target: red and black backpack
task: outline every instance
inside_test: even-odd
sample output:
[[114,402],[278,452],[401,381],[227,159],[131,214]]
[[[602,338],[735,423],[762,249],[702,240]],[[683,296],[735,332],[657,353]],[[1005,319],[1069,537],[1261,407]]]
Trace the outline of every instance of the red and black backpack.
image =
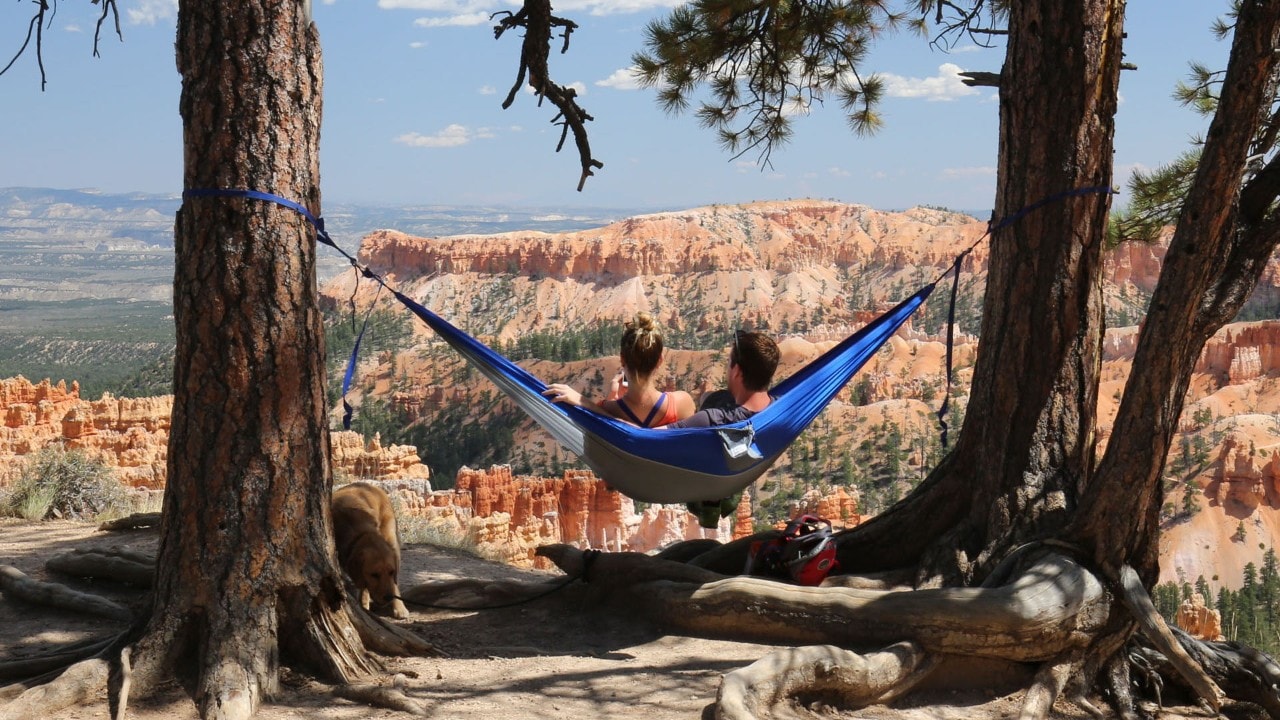
[[813,515],[801,515],[788,523],[779,537],[769,541],[758,541],[752,544],[747,561],[746,574],[763,574],[789,578],[800,585],[816,586],[839,565],[836,560],[836,545],[834,541],[830,522]]

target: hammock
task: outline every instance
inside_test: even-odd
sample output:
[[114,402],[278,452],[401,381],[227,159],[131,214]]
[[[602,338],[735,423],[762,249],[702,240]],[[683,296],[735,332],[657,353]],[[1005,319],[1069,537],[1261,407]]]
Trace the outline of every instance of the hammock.
[[[937,285],[936,279],[772,389],[773,403],[747,420],[719,427],[665,430],[638,428],[578,407],[557,405],[541,395],[546,384],[411,299],[389,287],[382,278],[360,264],[328,236],[323,221],[298,202],[254,189],[184,189],[182,197],[243,197],[276,203],[300,213],[315,227],[317,240],[337,250],[357,269],[386,288],[499,387],[564,446],[579,455],[594,472],[614,488],[639,501],[662,503],[696,503],[720,500],[740,492],[767,470],[849,380],[921,305]],[[1071,197],[1115,192],[1107,185],[1068,189],[1043,198],[989,225],[986,233],[956,257],[952,267],[951,310],[954,315],[961,262],[985,237],[1042,207]],[[947,388],[951,381],[953,317],[947,323]],[[358,335],[343,384],[344,405],[360,343]],[[944,418],[949,398],[945,395],[938,413],[945,447],[947,427]],[[348,405],[344,425],[349,424],[351,410]]]
[[937,283],[929,284],[771,389],[772,404],[745,421],[708,428],[652,429],[636,427],[580,407],[556,404],[541,394],[547,384],[413,300],[392,289],[396,297],[515,402],[562,445],[579,456],[607,484],[635,500],[657,503],[682,503],[720,500],[740,492],[765,472],[854,375],[923,303]]

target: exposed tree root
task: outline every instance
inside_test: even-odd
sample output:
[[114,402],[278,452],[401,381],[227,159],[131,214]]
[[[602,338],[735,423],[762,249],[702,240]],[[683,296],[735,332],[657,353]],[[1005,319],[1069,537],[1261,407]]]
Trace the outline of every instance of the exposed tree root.
[[[1207,642],[1198,640],[1176,627],[1172,631],[1180,648],[1216,682],[1231,699],[1262,706],[1272,718],[1280,718],[1280,667],[1275,660],[1256,650],[1230,642]],[[1151,683],[1158,687],[1157,698],[1161,702],[1165,691],[1170,685],[1198,694],[1178,667],[1160,650],[1155,647],[1149,636],[1143,636],[1142,641],[1134,644],[1129,655],[1130,660],[1149,674]]]
[[[991,588],[950,588],[897,592],[831,587],[802,587],[750,577],[725,578],[712,572],[633,553],[600,554],[585,577],[592,586],[632,603],[670,629],[697,635],[747,641],[805,645],[827,642],[844,647],[886,646],[904,640],[916,641],[928,652],[979,656],[1016,661],[1046,661],[1082,646],[1109,617],[1108,595],[1095,577],[1065,555],[1045,554],[1007,584]],[[583,552],[569,546],[555,545],[538,549],[570,575],[581,574],[584,566]]]
[[389,622],[363,609],[353,596],[347,606],[349,616],[365,648],[378,654],[396,656],[443,656],[443,654],[420,636],[398,625]]
[[125,531],[158,528],[160,523],[161,513],[157,512],[150,513],[135,513],[123,518],[102,522],[97,529],[103,531]]
[[[99,654],[111,644],[115,637],[104,639],[98,639],[61,647],[57,652],[36,657],[12,660],[0,662],[0,679],[33,679],[46,673],[59,672],[74,663]],[[5,699],[5,689],[0,689],[0,699]]]
[[539,582],[530,582],[515,580],[488,580],[469,578],[420,584],[402,591],[401,598],[412,608],[466,611],[486,609],[533,600],[538,597],[552,593],[567,585],[569,581],[565,577]]
[[29,689],[7,704],[0,707],[0,720],[28,720],[44,716],[70,706],[84,703],[102,692],[107,687],[108,665],[103,659],[95,658],[76,663],[68,668],[52,681]]
[[52,606],[121,621],[131,621],[134,614],[127,608],[104,597],[80,592],[59,584],[34,580],[16,568],[6,565],[0,565],[0,592],[11,598],[42,606]]
[[789,648],[773,652],[753,664],[725,675],[718,691],[715,709],[716,720],[761,720],[773,716],[778,707],[803,694],[839,697],[841,704],[854,708],[887,702],[912,688],[938,664],[918,646],[909,642],[901,642],[877,652],[862,655],[829,645]]
[[1042,664],[1031,686],[1025,693],[1018,720],[1042,720],[1047,717],[1053,705],[1074,672],[1079,671],[1079,662],[1073,659],[1056,659]]
[[1120,567],[1119,575],[1125,604],[1133,614],[1144,634],[1160,652],[1164,654],[1201,699],[1208,703],[1214,712],[1219,711],[1225,698],[1222,691],[1198,663],[1188,655],[1154,607],[1136,572],[1127,565]]
[[46,561],[46,568],[57,573],[79,577],[114,580],[149,589],[154,581],[155,569],[155,556],[116,546],[102,550],[88,550],[76,549],[55,556]]
[[427,704],[410,697],[404,692],[404,676],[396,674],[389,685],[372,683],[347,683],[331,685],[312,680],[308,680],[299,684],[301,688],[317,694],[328,694],[354,702],[420,716],[429,715]]

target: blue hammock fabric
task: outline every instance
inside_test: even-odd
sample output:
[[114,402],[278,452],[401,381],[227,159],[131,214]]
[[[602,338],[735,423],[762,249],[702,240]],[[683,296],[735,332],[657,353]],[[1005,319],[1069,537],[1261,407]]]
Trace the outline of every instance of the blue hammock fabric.
[[715,501],[742,491],[766,471],[854,375],[923,303],[936,285],[929,284],[771,389],[773,403],[747,420],[710,428],[664,429],[639,428],[583,408],[553,403],[541,394],[547,384],[413,300],[393,289],[395,296],[513,400],[562,445],[579,456],[605,483],[635,500],[658,503]]
[[[720,500],[743,490],[768,469],[850,379],[922,304],[937,285],[935,280],[772,389],[773,403],[746,421],[720,427],[665,430],[638,428],[581,408],[554,404],[540,394],[547,386],[531,374],[393,288],[331,240],[321,220],[301,204],[273,194],[251,189],[184,189],[183,198],[206,197],[248,198],[275,203],[298,212],[314,226],[318,240],[340,252],[363,276],[376,281],[425,322],[567,448],[579,455],[589,467],[612,487],[637,500],[661,503],[694,503]],[[963,258],[986,237],[1043,206],[1072,197],[1116,192],[1108,186],[1072,188],[1046,197],[989,225],[987,232],[957,257],[951,270],[956,274],[951,292],[951,315],[948,319],[947,389],[951,381],[951,345],[959,270]],[[345,402],[359,347],[358,336],[343,383],[344,425],[350,424],[350,408]],[[946,445],[946,394],[938,413]]]

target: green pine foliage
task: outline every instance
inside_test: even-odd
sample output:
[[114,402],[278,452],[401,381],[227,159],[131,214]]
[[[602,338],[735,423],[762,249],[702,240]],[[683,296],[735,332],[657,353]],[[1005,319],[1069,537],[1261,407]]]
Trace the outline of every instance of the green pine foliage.
[[1153,587],[1152,598],[1157,609],[1170,625],[1174,626],[1179,606],[1195,592],[1199,593],[1208,607],[1216,609],[1220,615],[1224,639],[1253,647],[1273,656],[1280,654],[1280,565],[1274,548],[1268,548],[1264,554],[1261,567],[1249,562],[1244,568],[1240,587],[1235,589],[1220,587],[1215,595],[1208,581],[1201,575],[1194,584],[1169,582]]
[[875,107],[885,90],[882,79],[861,69],[874,38],[893,29],[907,26],[923,33],[923,19],[908,21],[906,15],[893,13],[879,3],[847,2],[771,2],[727,0],[699,0],[677,7],[667,17],[650,22],[644,33],[644,51],[632,57],[643,85],[658,88],[658,103],[671,114],[690,111],[697,91],[704,88],[709,96],[693,111],[701,125],[715,132],[720,144],[736,157],[755,149],[766,163],[772,148],[788,141],[792,134],[791,117],[828,98],[838,99],[855,134],[869,134],[883,125]]

